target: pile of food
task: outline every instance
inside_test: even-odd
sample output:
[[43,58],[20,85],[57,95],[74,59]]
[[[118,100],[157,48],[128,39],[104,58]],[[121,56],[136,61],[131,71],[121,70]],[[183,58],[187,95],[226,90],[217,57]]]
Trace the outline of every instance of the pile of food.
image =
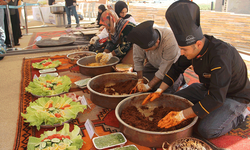
[[78,126],[74,125],[74,131],[73,129],[70,133],[69,128],[69,124],[65,123],[63,129],[57,132],[55,128],[53,131],[47,131],[42,134],[41,134],[40,138],[35,137],[31,136],[30,135],[28,143],[27,145],[27,149],[30,150],[66,150],[64,149],[73,150],[78,150],[83,146],[83,142],[84,142],[81,135],[79,135],[80,131],[80,129]]
[[61,76],[57,77],[49,75],[47,75],[44,77],[40,76],[38,79],[34,79],[32,80],[34,81],[29,83],[28,87],[25,88],[26,91],[31,93],[32,94],[36,96],[51,96],[59,94],[66,92],[68,92],[71,86],[71,81],[69,77],[65,75],[66,76]]
[[207,144],[202,141],[195,138],[187,137],[189,138],[186,138],[180,139],[174,142],[170,145],[171,150],[184,150],[188,149],[197,150],[212,150]]
[[91,63],[85,65],[87,66],[103,66],[107,64],[100,63],[94,62],[96,63]]
[[48,98],[48,97],[39,98],[35,101],[30,103],[26,110],[26,113],[21,113],[22,116],[25,120],[25,122],[29,122],[31,126],[36,126],[38,130],[40,130],[40,126],[43,125],[49,125],[53,126],[56,124],[61,124],[71,119],[75,119],[77,115],[79,112],[83,112],[87,107],[86,105],[81,105],[80,102],[74,102],[71,97],[70,99],[68,96],[64,95],[63,97],[57,96]]
[[[151,116],[147,117],[140,112],[139,111],[135,106],[129,106],[122,110],[121,115],[121,119],[127,124],[137,128],[149,131],[153,131],[162,132],[172,131],[183,128],[191,123],[193,119],[192,118],[190,119],[185,120],[178,125],[170,128],[164,129],[166,128],[160,128],[157,126],[159,121],[163,118],[171,111],[179,111],[181,110],[177,108],[165,107],[161,106],[157,107],[153,110],[153,114]],[[149,109],[149,108],[145,106],[141,106],[140,109],[144,110],[145,109]]]
[[116,84],[105,85],[101,85],[97,88],[94,90],[100,93],[111,95],[125,95],[130,94],[131,90],[135,87],[138,81],[139,80],[128,80],[126,81],[122,81],[114,83]]
[[45,69],[59,67],[57,66],[61,65],[61,62],[59,60],[53,61],[49,58],[49,59],[46,60],[46,59],[39,62],[33,63],[32,64],[33,68],[40,69]]

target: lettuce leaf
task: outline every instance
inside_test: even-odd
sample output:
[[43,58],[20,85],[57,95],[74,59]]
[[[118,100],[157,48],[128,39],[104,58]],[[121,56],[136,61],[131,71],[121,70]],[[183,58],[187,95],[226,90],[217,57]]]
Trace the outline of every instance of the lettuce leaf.
[[[69,128],[69,124],[67,123],[65,123],[63,129],[57,132],[56,129],[55,129],[51,131],[45,131],[44,133],[40,135],[40,138],[35,137],[31,136],[29,138],[27,146],[27,150],[35,150],[37,144],[41,143],[43,139],[44,139],[49,136],[53,136],[54,134],[58,134],[66,136],[70,136],[70,140],[73,142],[65,149],[68,150],[77,150],[81,148],[82,148],[84,142],[81,135],[79,135],[80,131],[80,128],[76,125],[74,125],[74,128],[70,133]],[[64,142],[62,141],[61,141],[59,142]]]
[[[81,105],[80,102],[75,102],[70,98],[66,96],[66,94],[65,93],[63,97],[58,96],[52,97],[45,97],[39,98],[35,101],[30,103],[26,110],[26,113],[21,113],[22,117],[23,117],[25,122],[29,122],[31,126],[36,126],[38,130],[40,130],[40,126],[43,125],[50,125],[61,124],[71,119],[75,119],[76,118],[78,113],[83,111],[88,107],[85,105]],[[59,115],[61,116],[56,116]]]
[[[59,67],[57,66],[61,65],[61,62],[59,60],[53,61],[49,58],[47,61],[46,59],[41,61],[41,62],[32,63],[33,68],[40,69],[45,69]],[[48,65],[44,65],[47,63],[51,63]]]
[[71,82],[72,83],[69,77],[65,75],[63,76],[56,77],[49,75],[44,76],[46,77],[39,77],[38,79],[34,79],[32,83],[31,81],[28,86],[24,89],[28,92],[32,93],[33,95],[40,96],[51,96],[59,94],[66,92],[68,92],[71,86]]

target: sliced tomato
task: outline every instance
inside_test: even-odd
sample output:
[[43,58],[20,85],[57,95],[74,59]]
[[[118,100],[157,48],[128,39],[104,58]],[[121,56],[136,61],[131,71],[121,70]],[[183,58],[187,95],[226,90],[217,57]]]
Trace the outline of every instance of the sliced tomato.
[[55,113],[55,116],[58,118],[62,117],[61,116],[61,114],[57,113]]

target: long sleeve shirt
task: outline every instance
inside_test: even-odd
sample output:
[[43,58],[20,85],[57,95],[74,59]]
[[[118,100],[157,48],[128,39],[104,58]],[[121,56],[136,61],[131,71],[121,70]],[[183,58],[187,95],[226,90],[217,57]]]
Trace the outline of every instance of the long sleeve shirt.
[[72,6],[74,2],[75,4],[76,2],[76,0],[65,0],[65,6]]
[[203,48],[197,56],[191,60],[187,60],[186,56],[181,56],[176,63],[171,66],[171,68],[164,78],[165,83],[171,86],[176,79],[177,79],[179,74],[184,72],[184,70],[192,64],[195,72],[199,76],[199,80],[208,90],[208,94],[202,99],[192,107],[195,114],[202,118],[209,114],[209,113],[223,105],[226,98],[230,98],[240,102],[248,104],[250,101],[250,84],[247,73],[247,68],[245,63],[235,48],[229,44],[217,39],[212,36],[205,35],[206,41]]
[[151,51],[147,51],[147,52],[134,43],[133,47],[133,51],[134,69],[137,71],[142,71],[144,66],[144,61],[147,57],[148,62],[156,68],[158,68],[158,70],[155,74],[156,77],[162,80],[172,65],[173,63],[177,61],[180,55],[180,50],[173,34],[171,30],[167,28],[155,28],[158,32],[160,36],[160,41],[159,45],[156,49]]
[[[97,35],[99,38],[100,39],[107,38],[109,35],[108,30],[107,32],[106,28],[104,28],[101,33]],[[124,19],[132,23],[136,24],[136,21],[135,20],[132,16],[128,17],[130,18]]]
[[111,52],[113,51],[116,55],[117,57],[122,58],[125,56],[130,49],[132,45],[132,43],[127,41],[127,37],[129,33],[135,26],[135,24],[134,24],[130,22],[129,22],[124,29],[123,29],[118,41],[120,42],[118,43],[114,43],[110,40],[108,40],[108,42],[105,48],[106,49],[107,49]]

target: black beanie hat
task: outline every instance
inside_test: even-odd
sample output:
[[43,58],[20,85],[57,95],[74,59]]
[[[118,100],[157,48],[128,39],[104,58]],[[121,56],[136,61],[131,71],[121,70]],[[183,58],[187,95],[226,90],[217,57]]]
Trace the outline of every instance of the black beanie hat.
[[132,30],[129,34],[127,38],[128,41],[136,44],[143,49],[147,49],[155,45],[155,44],[159,37],[159,35],[155,29],[153,29],[153,27],[154,21],[145,21],[137,26],[133,29]]
[[167,10],[165,16],[174,34],[176,39],[179,46],[188,46],[193,44],[197,41],[202,39],[203,35],[202,30],[200,24],[200,10],[198,5],[193,2],[185,0],[180,0],[178,1],[173,3]]
[[119,18],[120,18],[120,14],[123,9],[126,8],[127,8],[127,12],[128,10],[127,4],[123,1],[119,1],[115,3],[115,11]]

